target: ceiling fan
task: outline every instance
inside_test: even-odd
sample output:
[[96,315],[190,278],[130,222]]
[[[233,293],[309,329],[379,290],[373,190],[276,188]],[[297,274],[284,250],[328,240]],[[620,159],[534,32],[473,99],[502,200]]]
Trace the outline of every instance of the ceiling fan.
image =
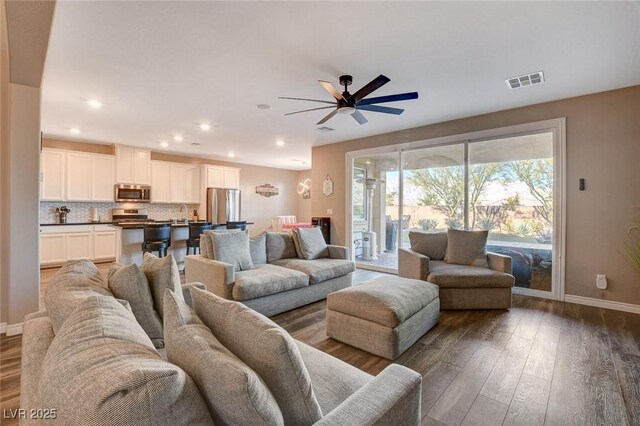
[[380,75],[353,94],[349,93],[348,88],[352,83],[353,78],[349,75],[342,75],[339,79],[340,85],[344,87],[344,92],[340,93],[329,81],[318,80],[322,87],[334,97],[335,101],[288,97],[280,97],[278,99],[299,100],[330,104],[332,105],[298,111],[285,114],[289,115],[318,110],[336,108],[317,123],[317,125],[321,125],[333,117],[336,113],[345,114],[349,114],[361,125],[369,122],[360,111],[367,111],[398,115],[402,114],[403,109],[376,105],[376,104],[416,99],[418,98],[418,92],[413,92],[383,96],[371,98],[365,98],[370,94],[390,81],[388,77]]

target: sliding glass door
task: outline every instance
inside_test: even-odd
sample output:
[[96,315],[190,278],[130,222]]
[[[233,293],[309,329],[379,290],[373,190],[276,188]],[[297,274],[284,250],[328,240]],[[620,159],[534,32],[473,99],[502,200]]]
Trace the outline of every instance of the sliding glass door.
[[562,280],[562,268],[557,269],[562,247],[557,235],[563,231],[558,209],[561,205],[561,158],[563,152],[560,134],[564,121],[556,120],[557,128],[544,128],[490,137],[481,137],[458,140],[452,138],[442,143],[413,143],[388,152],[361,153],[349,156],[352,181],[350,198],[352,206],[350,229],[354,258],[360,267],[397,272],[397,247],[410,248],[409,231],[442,232],[449,228],[489,231],[488,250],[510,256],[517,287],[524,293],[542,295],[553,291],[553,297],[561,297],[554,284]]

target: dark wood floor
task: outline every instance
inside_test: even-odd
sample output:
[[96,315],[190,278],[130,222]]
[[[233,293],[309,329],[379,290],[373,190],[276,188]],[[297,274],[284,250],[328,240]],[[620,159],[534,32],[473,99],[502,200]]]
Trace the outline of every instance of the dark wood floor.
[[[640,425],[640,316],[602,309],[514,295],[514,307],[508,311],[442,311],[439,323],[396,361],[423,374],[422,425],[498,425],[502,424],[539,425]],[[374,375],[383,370],[391,362],[328,338],[325,334],[325,302],[321,301],[272,318],[296,338]],[[19,407],[20,336],[10,337],[2,336],[0,343],[0,410]],[[359,269],[354,280],[359,283],[379,274]],[[43,272],[43,283],[50,276],[50,272]],[[1,425],[15,424],[0,418]]]

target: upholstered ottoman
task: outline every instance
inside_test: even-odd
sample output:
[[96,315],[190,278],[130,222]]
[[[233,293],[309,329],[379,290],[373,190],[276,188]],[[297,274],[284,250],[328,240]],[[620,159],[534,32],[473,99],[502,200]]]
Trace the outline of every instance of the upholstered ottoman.
[[393,360],[404,352],[437,323],[440,311],[439,290],[436,285],[420,280],[390,276],[376,278],[360,285],[335,292],[327,295],[327,322],[326,333],[330,337],[382,357]]

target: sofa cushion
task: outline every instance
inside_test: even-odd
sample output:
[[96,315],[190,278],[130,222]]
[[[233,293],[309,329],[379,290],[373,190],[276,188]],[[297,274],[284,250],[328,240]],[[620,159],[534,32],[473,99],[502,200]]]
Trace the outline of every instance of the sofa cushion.
[[[213,246],[211,235],[215,233],[220,233],[241,232],[241,229],[233,229],[229,230],[220,228],[222,229],[213,229],[204,231],[200,236],[200,254],[204,257],[214,259]],[[203,239],[203,235],[205,236]]]
[[272,263],[278,260],[286,258],[296,258],[298,257],[293,238],[291,234],[284,232],[267,232],[267,238],[266,242],[267,248],[267,259],[268,263]]
[[312,227],[310,228],[298,228],[293,230],[294,243],[298,254],[300,258],[309,260],[329,257],[329,251],[320,227]]
[[297,345],[303,360],[305,366],[308,370],[314,392],[324,415],[326,415],[336,408],[350,396],[374,378],[365,372],[342,361],[328,354],[296,340]]
[[266,232],[262,233],[250,238],[250,252],[252,261],[254,265],[263,264],[267,264],[266,239],[267,239]]
[[315,284],[326,281],[330,279],[346,275],[355,271],[355,263],[349,260],[339,259],[324,258],[313,260],[291,259],[282,259],[273,263],[276,265],[284,267],[292,270],[299,271],[309,276],[309,284]]
[[231,232],[227,233],[210,233],[213,244],[213,258],[215,260],[233,265],[236,272],[250,270],[254,268],[254,266],[251,258],[249,238],[248,233],[244,232]]
[[489,288],[502,287],[512,287],[516,279],[512,275],[482,267],[475,267],[451,264],[436,261],[430,263],[430,271],[426,280],[443,288],[472,288],[485,287]]
[[458,230],[449,228],[447,232],[447,246],[445,258],[445,262],[452,264],[475,266],[488,268],[487,251],[487,245],[488,231],[474,231]]
[[73,312],[55,337],[44,359],[42,381],[40,386],[42,407],[57,408],[57,424],[98,425],[121,425],[143,422],[147,424],[172,424],[181,425],[198,424],[209,425],[213,423],[204,401],[194,382],[182,369],[163,360],[133,315],[113,298],[106,296],[91,296],[82,302]]
[[327,309],[343,313],[354,317],[363,319],[393,328],[399,325],[439,297],[439,291],[437,286],[424,281],[405,278],[389,275],[371,280],[358,286],[345,289],[327,295]]
[[447,247],[447,232],[431,232],[409,231],[409,238],[411,250],[428,257],[432,260],[444,260]]
[[113,296],[110,291],[100,272],[94,264],[88,259],[68,260],[63,267],[57,272],[47,285],[44,299],[44,303],[51,319],[54,333],[57,333],[67,318],[75,308],[78,303],[91,296],[98,295]]
[[259,265],[253,270],[237,272],[235,275],[235,281],[232,291],[233,299],[241,301],[283,292],[294,289],[304,287],[309,285],[309,277],[304,273],[274,265],[266,264]]
[[109,288],[115,297],[122,299],[127,300],[136,319],[153,342],[155,347],[160,348],[164,346],[163,339],[163,327],[162,322],[158,314],[154,309],[154,303],[146,276],[136,263],[125,266],[116,263],[109,268],[108,281]]
[[221,344],[208,327],[205,326],[192,309],[179,299],[171,291],[165,290],[164,320],[166,340],[166,351],[169,362],[181,367],[194,381],[202,394],[215,423],[230,425],[284,425],[282,414],[274,397],[262,379],[242,361]]
[[155,310],[162,320],[163,314],[163,301],[165,288],[168,288],[176,293],[178,297],[183,298],[181,288],[180,276],[177,264],[175,260],[171,254],[163,258],[159,258],[153,254],[145,252],[143,258],[143,271],[148,280],[149,286],[153,300]]
[[226,300],[208,292],[197,289],[191,289],[196,314],[209,327],[221,343],[260,375],[274,395],[282,412],[285,424],[296,425],[311,425],[323,417],[314,393],[309,375],[304,365],[300,352],[291,336],[271,320],[238,302]]

